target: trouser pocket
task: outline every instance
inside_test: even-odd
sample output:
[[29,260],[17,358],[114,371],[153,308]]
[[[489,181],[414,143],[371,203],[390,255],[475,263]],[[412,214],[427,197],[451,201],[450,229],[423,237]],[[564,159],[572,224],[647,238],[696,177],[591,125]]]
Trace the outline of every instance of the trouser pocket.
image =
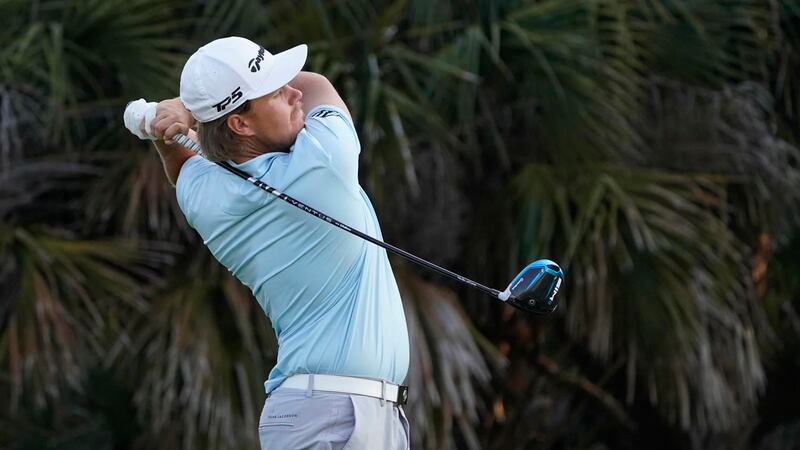
[[348,395],[315,393],[312,397],[306,397],[305,391],[282,389],[275,392],[266,400],[259,423],[259,434],[262,450],[268,450],[332,448],[337,449],[342,447],[352,433],[353,413],[351,402]]
[[405,432],[406,449],[410,449],[410,424],[402,406],[398,406],[399,414],[401,422]]
[[403,412],[394,404],[390,402],[383,402],[375,398],[357,395],[349,396],[353,402],[355,421],[353,432],[344,450],[370,450],[374,449],[389,450],[405,450],[409,449],[408,438],[408,423]]
[[267,450],[280,448],[284,445],[283,443],[287,438],[286,434],[292,432],[299,414],[299,405],[293,405],[287,402],[271,397],[266,400],[259,422],[259,434],[262,450]]

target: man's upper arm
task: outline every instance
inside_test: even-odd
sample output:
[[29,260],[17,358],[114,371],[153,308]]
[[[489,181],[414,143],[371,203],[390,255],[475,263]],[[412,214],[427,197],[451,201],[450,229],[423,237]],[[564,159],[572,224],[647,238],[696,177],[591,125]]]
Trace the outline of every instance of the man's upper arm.
[[337,174],[342,181],[349,186],[354,187],[358,186],[358,160],[360,152],[360,143],[353,123],[349,116],[341,109],[332,105],[325,104],[319,106],[311,111],[306,118],[305,129],[315,142],[313,151],[318,151],[325,155],[330,169]]
[[194,226],[195,217],[197,212],[203,209],[201,203],[204,198],[202,191],[205,179],[214,172],[216,165],[208,161],[204,158],[198,155],[194,155],[186,160],[180,168],[177,176],[176,187],[176,195],[179,206],[190,225]]
[[299,90],[303,93],[302,100],[302,107],[304,115],[308,115],[309,112],[321,105],[331,105],[341,109],[350,119],[350,113],[342,99],[331,82],[325,76],[311,72],[301,72],[288,84],[292,87]]
[[303,93],[302,99],[305,118],[305,130],[316,140],[322,151],[329,159],[328,164],[348,186],[358,186],[358,158],[360,151],[360,143],[350,114],[344,102],[330,81],[324,76],[311,72],[301,72],[289,84]]

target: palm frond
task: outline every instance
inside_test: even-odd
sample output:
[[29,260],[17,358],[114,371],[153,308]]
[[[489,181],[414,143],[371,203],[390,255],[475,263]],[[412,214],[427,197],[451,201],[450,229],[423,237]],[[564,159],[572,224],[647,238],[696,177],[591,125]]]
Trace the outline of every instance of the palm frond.
[[438,449],[455,448],[452,439],[452,430],[457,427],[466,442],[467,447],[473,449],[480,448],[477,429],[478,413],[483,407],[477,394],[479,389],[486,386],[490,378],[488,361],[500,366],[504,361],[490,348],[480,349],[476,343],[477,333],[453,292],[445,288],[422,280],[410,273],[395,269],[404,302],[410,338],[412,359],[407,380],[408,385],[417,387],[411,390],[408,409],[410,417],[414,417],[412,437],[412,447]]
[[515,66],[516,94],[535,98],[542,112],[536,118],[547,132],[547,137],[563,156],[556,157],[591,161],[599,157],[614,159],[620,158],[641,159],[640,150],[642,143],[637,120],[643,107],[644,77],[641,61],[643,52],[636,29],[629,22],[630,6],[625,2],[605,2],[602,8],[593,8],[591,2],[572,0],[525,3],[507,13],[501,22],[501,54],[504,60],[520,60]]
[[730,193],[731,208],[742,212],[736,225],[743,227],[754,227],[779,235],[785,227],[793,225],[800,209],[800,148],[774,134],[773,101],[767,90],[751,82],[718,91],[687,87],[679,84],[663,83],[653,89],[653,104],[658,106],[652,109],[651,117],[658,126],[652,127],[648,134],[652,143],[648,158],[654,165],[676,171],[700,171],[728,176],[737,186]]
[[75,204],[65,204],[64,199],[79,192],[81,187],[77,180],[97,174],[97,169],[91,165],[68,158],[46,158],[48,159],[18,161],[13,165],[0,170],[0,219],[8,220],[12,217],[24,217],[30,221],[36,221],[37,217],[47,220],[57,216],[61,213],[74,211]]
[[119,108],[124,104],[122,100],[107,101],[100,107],[87,111],[82,107],[98,98],[114,98],[122,94],[126,99],[135,95],[151,98],[163,98],[176,95],[175,87],[182,58],[178,50],[183,48],[179,39],[165,37],[178,31],[182,21],[174,19],[175,10],[172,2],[160,0],[106,1],[83,0],[74,2],[45,1],[15,8],[9,16],[9,27],[2,32],[8,44],[1,53],[3,96],[9,115],[3,118],[12,124],[8,134],[19,142],[20,127],[38,131],[27,135],[41,144],[27,151],[30,155],[55,146],[69,149],[79,147],[90,138],[98,125],[97,116],[113,114],[116,121]]
[[773,50],[773,38],[777,32],[774,11],[769,3],[747,0],[734,0],[718,2],[697,2],[686,0],[646,0],[638,3],[637,14],[646,18],[640,25],[647,37],[648,55],[653,57],[652,63],[656,73],[674,80],[707,87],[719,88],[728,83],[746,80],[765,80],[768,54]]
[[0,254],[4,254],[1,284],[4,288],[4,306],[0,320],[3,325],[0,337],[0,361],[8,377],[11,395],[9,405],[12,410],[17,407],[24,392],[31,396],[39,407],[59,398],[61,390],[66,386],[79,390],[85,369],[104,355],[104,342],[109,336],[123,331],[124,316],[145,310],[144,287],[155,278],[154,268],[169,262],[169,256],[163,246],[137,247],[125,240],[78,240],[63,233],[35,227],[25,228],[2,224],[0,228]]
[[116,230],[124,236],[131,238],[137,237],[162,240],[172,242],[193,241],[197,239],[196,235],[188,226],[177,204],[174,187],[170,185],[166,178],[161,160],[151,144],[136,143],[123,155],[111,154],[95,158],[97,165],[105,169],[91,186],[84,203],[84,217],[83,226],[85,230]]
[[[199,446],[222,449],[250,448],[257,445],[257,418],[265,397],[262,384],[268,372],[265,362],[274,361],[276,344],[272,333],[251,295],[203,250],[199,257],[187,261],[188,267],[174,274],[164,290],[156,294],[150,309],[129,327],[130,340],[120,340],[112,353],[113,366],[134,379],[136,384],[134,400],[148,434],[143,438],[148,448],[195,448]],[[148,361],[147,366],[139,366],[136,361]]]
[[[763,363],[759,353],[759,339],[771,339],[771,330],[761,308],[754,298],[743,246],[726,227],[724,180],[710,176],[691,176],[612,167],[582,167],[565,173],[549,167],[530,166],[518,177],[517,186],[538,210],[536,233],[523,241],[541,243],[527,250],[536,255],[555,242],[563,245],[572,287],[567,291],[566,324],[571,334],[582,341],[593,354],[605,359],[623,353],[628,361],[629,387],[637,377],[650,389],[650,401],[663,407],[668,417],[683,426],[724,430],[745,419],[764,383]],[[628,390],[628,400],[632,402],[634,391]],[[554,234],[556,227],[564,234]]]

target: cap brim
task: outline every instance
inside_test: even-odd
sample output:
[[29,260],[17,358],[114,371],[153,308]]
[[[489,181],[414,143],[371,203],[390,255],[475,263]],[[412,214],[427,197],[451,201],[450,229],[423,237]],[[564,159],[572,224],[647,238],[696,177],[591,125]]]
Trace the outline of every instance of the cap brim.
[[288,83],[297,76],[302,69],[306,61],[307,55],[307,44],[302,44],[274,55],[274,63],[263,86],[252,94],[249,99],[254,99],[272,93]]

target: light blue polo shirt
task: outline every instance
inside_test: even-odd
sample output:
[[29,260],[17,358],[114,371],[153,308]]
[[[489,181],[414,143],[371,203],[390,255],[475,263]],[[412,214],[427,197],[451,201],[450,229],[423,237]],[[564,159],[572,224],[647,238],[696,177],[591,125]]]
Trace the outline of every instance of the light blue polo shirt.
[[[409,360],[409,341],[401,299],[385,250],[365,241],[278,199],[199,156],[194,156],[183,164],[176,186],[178,203],[188,222],[200,235],[217,260],[250,289],[271,321],[279,344],[277,363],[265,384],[268,394],[292,374],[332,374],[381,378],[399,384],[406,376]],[[379,223],[370,201],[358,182],[358,160],[360,145],[353,123],[342,110],[330,105],[322,105],[309,112],[303,129],[288,153],[267,153],[235,166],[288,195],[368,235],[382,239]]]

